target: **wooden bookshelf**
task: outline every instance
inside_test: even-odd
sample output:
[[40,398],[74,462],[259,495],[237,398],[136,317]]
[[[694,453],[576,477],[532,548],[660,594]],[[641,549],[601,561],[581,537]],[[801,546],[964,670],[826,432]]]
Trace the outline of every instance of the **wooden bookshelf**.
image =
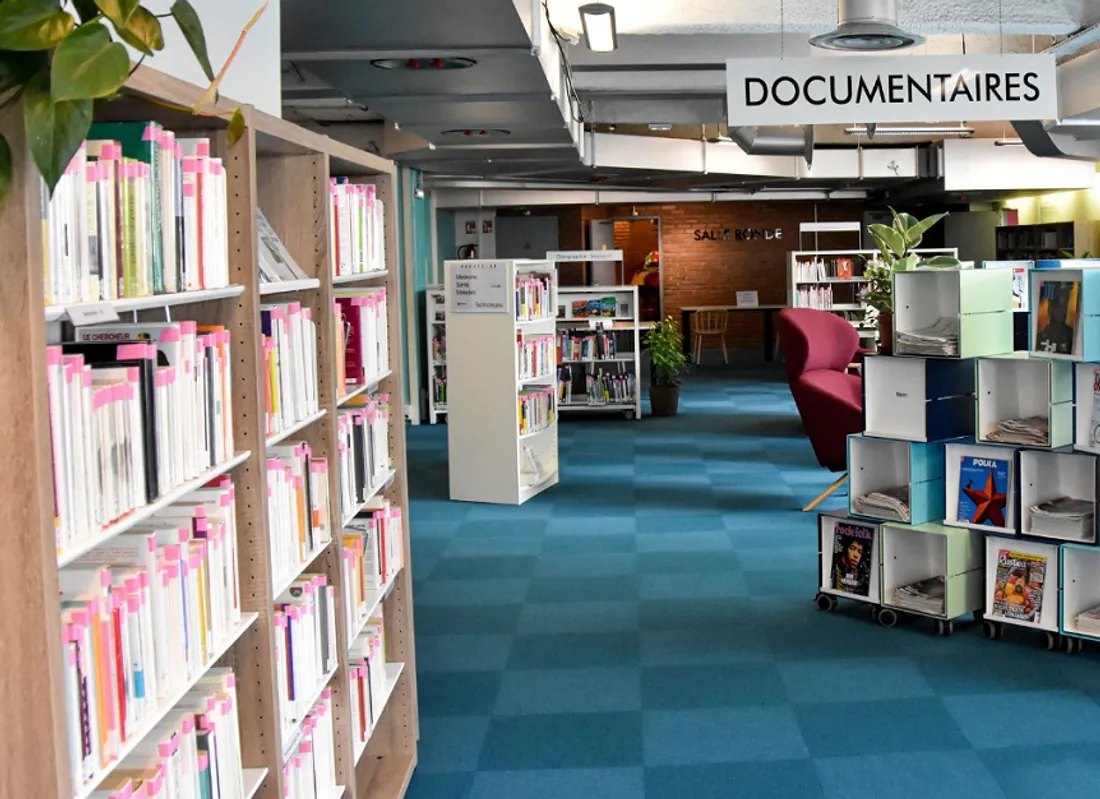
[[[332,540],[305,571],[325,574],[336,589],[338,618],[342,615],[341,524],[335,444],[337,409],[347,390],[335,384],[332,269],[329,260],[329,177],[341,176],[375,184],[385,205],[386,272],[360,278],[388,288],[391,372],[367,390],[391,395],[390,450],[394,475],[378,492],[404,513],[404,565],[383,599],[390,697],[366,747],[353,747],[344,628],[338,623],[340,662],[332,679],[337,781],[346,796],[362,799],[400,799],[417,763],[418,728],[403,405],[395,166],[386,160],[244,106],[246,132],[231,148],[226,141],[227,116],[196,116],[171,108],[195,104],[203,89],[140,66],[131,77],[120,100],[96,105],[96,120],[157,120],[168,130],[210,137],[213,155],[223,158],[228,180],[230,289],[115,303],[141,320],[161,320],[170,305],[172,318],[226,326],[232,332],[234,437],[238,456],[227,468],[236,489],[240,595],[249,623],[217,662],[236,671],[246,796],[283,799],[283,753],[275,685],[274,640],[274,591],[266,508],[266,436],[262,383],[260,304],[292,300],[310,308],[318,330],[319,411],[279,438],[307,441],[317,457],[329,458]],[[5,243],[0,310],[6,344],[0,352],[0,399],[7,411],[0,420],[0,436],[7,453],[0,466],[4,502],[13,532],[6,557],[0,560],[0,598],[19,611],[0,616],[0,640],[8,641],[5,680],[0,681],[0,717],[19,721],[4,738],[4,768],[0,770],[0,796],[75,797],[80,787],[71,785],[61,663],[58,555],[54,527],[50,432],[45,359],[47,320],[63,320],[65,308],[43,308],[44,289],[41,220],[42,185],[30,157],[20,113],[9,112],[0,124],[14,154],[12,191],[0,209],[0,233]],[[310,280],[277,289],[259,284],[255,211],[259,207]],[[229,112],[237,105],[223,96],[215,110]]]

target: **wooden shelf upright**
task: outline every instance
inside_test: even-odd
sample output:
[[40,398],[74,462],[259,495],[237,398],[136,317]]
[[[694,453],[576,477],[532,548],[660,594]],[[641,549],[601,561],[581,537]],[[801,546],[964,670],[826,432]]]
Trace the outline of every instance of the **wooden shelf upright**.
[[[164,106],[192,106],[203,90],[143,66],[132,75],[121,100],[96,106],[96,120],[153,120],[182,135],[210,137],[212,154],[223,159],[228,179],[230,278],[242,291],[200,302],[159,306],[135,311],[136,319],[155,322],[170,317],[226,326],[232,333],[234,435],[236,451],[252,453],[230,471],[236,491],[240,592],[243,610],[259,616],[219,662],[236,671],[245,783],[252,784],[267,769],[254,795],[266,799],[283,799],[283,762],[274,655],[274,589],[267,515],[266,432],[263,389],[260,306],[268,302],[301,302],[317,321],[319,414],[287,441],[306,440],[316,456],[329,458],[332,541],[306,572],[323,573],[336,588],[337,618],[343,618],[342,548],[336,449],[337,407],[345,388],[336,384],[332,269],[329,257],[330,176],[374,184],[385,205],[386,272],[363,279],[367,286],[385,286],[390,297],[389,338],[391,370],[375,391],[391,395],[390,454],[396,477],[380,493],[403,512],[405,561],[384,604],[388,662],[405,665],[359,763],[352,737],[347,641],[342,623],[337,625],[339,665],[331,681],[336,742],[336,779],[354,799],[401,799],[417,762],[418,729],[402,386],[401,329],[395,215],[398,211],[393,163],[244,106],[245,134],[230,148],[226,142],[227,117],[196,117]],[[0,598],[12,611],[0,615],[0,641],[7,642],[4,677],[0,682],[0,717],[15,720],[0,735],[0,796],[74,798],[80,788],[71,784],[64,700],[47,382],[40,180],[31,160],[20,113],[9,112],[0,123],[14,156],[12,192],[0,207],[0,234],[5,245],[0,261],[0,328],[5,344],[0,350],[0,441],[6,454],[0,461],[0,494],[11,532],[0,566]],[[260,290],[255,213],[260,208],[300,266],[316,283],[265,299]],[[217,110],[231,110],[237,105],[222,97]]]

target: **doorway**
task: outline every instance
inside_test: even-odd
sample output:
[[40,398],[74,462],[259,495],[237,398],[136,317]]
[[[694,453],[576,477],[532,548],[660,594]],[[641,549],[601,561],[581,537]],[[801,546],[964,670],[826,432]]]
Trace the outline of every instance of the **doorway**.
[[[659,217],[629,216],[595,220],[589,226],[590,249],[614,249],[623,251],[623,260],[621,264],[593,264],[593,271],[589,282],[593,284],[616,283],[623,285],[638,285],[639,291],[640,317],[642,321],[658,321],[662,316],[662,278],[660,268],[661,226]],[[607,280],[599,279],[601,266],[614,268],[615,276],[606,275]]]

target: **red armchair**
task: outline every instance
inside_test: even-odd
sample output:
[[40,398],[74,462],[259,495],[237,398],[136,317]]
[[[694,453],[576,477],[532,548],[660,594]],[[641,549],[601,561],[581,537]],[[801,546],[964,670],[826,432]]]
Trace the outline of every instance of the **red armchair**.
[[846,321],[830,312],[810,309],[786,309],[779,313],[780,339],[783,343],[789,385],[819,464],[833,472],[846,472],[802,510],[810,512],[847,481],[847,435],[862,431],[862,380],[859,375],[849,373],[848,368],[864,351],[860,349],[858,332]]

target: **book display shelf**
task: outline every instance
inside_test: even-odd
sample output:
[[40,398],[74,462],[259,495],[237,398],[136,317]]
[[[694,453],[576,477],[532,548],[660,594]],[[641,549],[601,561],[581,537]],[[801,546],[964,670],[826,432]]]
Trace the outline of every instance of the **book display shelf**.
[[[929,355],[940,357],[968,358],[1012,352],[1013,313],[1012,273],[1005,270],[943,269],[919,269],[893,273],[895,311],[893,317],[894,352],[898,355]],[[1006,334],[1009,348],[1003,350]]]
[[[24,719],[7,749],[0,791],[4,796],[112,797],[164,778],[167,760],[202,783],[216,769],[227,796],[396,799],[404,795],[417,761],[418,727],[409,560],[404,428],[397,413],[388,421],[389,395],[401,391],[399,321],[396,313],[373,332],[392,369],[358,374],[340,344],[336,280],[384,310],[383,289],[397,293],[394,165],[246,106],[244,135],[230,147],[225,126],[234,105],[223,97],[215,108],[226,116],[195,116],[170,109],[195,105],[203,91],[144,66],[137,68],[118,100],[96,106],[96,121],[131,123],[92,129],[94,136],[122,141],[121,158],[144,158],[125,141],[133,130],[169,131],[142,139],[162,148],[159,169],[180,169],[185,182],[197,163],[202,187],[180,195],[185,226],[194,220],[205,238],[197,273],[206,284],[190,289],[188,249],[160,225],[126,276],[151,271],[153,286],[121,285],[116,298],[82,282],[80,261],[56,259],[57,239],[41,235],[44,187],[33,167],[20,115],[8,114],[2,126],[14,153],[12,191],[0,209],[0,230],[9,252],[3,263],[6,346],[0,360],[0,395],[9,411],[0,425],[10,455],[0,466],[12,521],[11,551],[0,567],[4,598],[19,609],[0,624],[8,652],[0,709],[5,718]],[[359,196],[380,199],[375,259],[369,273],[334,278],[340,233],[331,178],[373,188]],[[349,506],[344,493],[341,418],[369,429],[379,467]],[[260,213],[304,277],[283,280],[259,274],[264,260]],[[93,469],[105,414],[131,423],[110,428],[112,452],[125,454],[127,469]],[[357,582],[353,564],[367,545],[388,565]],[[133,171],[168,204],[170,181],[146,163]],[[89,144],[91,178],[120,158]],[[172,252],[179,256],[176,286],[167,285]],[[63,196],[54,195],[49,215],[64,214]],[[321,641],[320,650],[301,650],[305,639]],[[169,208],[153,201],[152,220]],[[88,270],[106,276],[103,259]]]
[[431,377],[428,389],[428,417],[430,425],[438,423],[447,413],[446,310],[444,285],[433,285],[426,288],[426,341],[428,345],[427,358],[427,374]]
[[451,500],[518,505],[558,483],[558,447],[556,361],[554,343],[557,288],[557,272],[551,261],[517,260],[446,260],[447,336],[451,344],[448,362],[448,440],[450,453],[462,453],[451,461],[463,466],[450,469],[449,480]]
[[622,413],[626,419],[640,419],[642,414],[641,385],[641,342],[637,286],[559,287],[557,296],[556,343],[558,370],[558,410],[564,413],[580,411]]

